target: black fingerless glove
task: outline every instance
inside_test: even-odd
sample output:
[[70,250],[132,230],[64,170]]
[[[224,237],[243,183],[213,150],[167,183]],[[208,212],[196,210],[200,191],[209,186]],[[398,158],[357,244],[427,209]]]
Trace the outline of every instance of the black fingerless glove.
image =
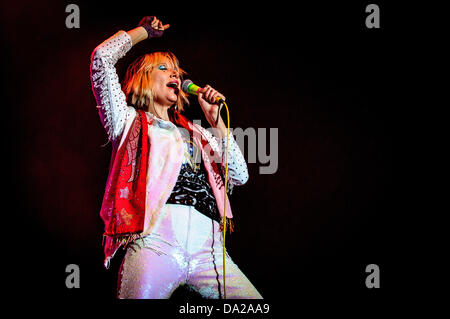
[[143,27],[147,32],[149,38],[161,37],[162,36],[164,31],[162,30],[157,30],[152,27],[151,24],[154,18],[154,16],[147,16],[143,18],[139,24],[139,26]]

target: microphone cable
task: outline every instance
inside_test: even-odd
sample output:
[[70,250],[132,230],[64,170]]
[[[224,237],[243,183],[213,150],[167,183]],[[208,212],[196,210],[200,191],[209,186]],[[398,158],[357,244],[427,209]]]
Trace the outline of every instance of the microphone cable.
[[[224,299],[227,299],[226,286],[226,270],[225,263],[226,250],[225,246],[226,232],[227,219],[226,215],[227,193],[227,183],[228,163],[228,159],[229,137],[230,121],[229,114],[229,110],[227,105],[225,101],[221,100],[222,104],[225,105],[226,110],[227,114],[227,129],[226,156],[225,175],[224,190],[225,194],[224,195],[224,203],[223,226],[223,273],[224,295]],[[218,118],[220,115],[220,108],[221,110],[220,106],[218,112]]]

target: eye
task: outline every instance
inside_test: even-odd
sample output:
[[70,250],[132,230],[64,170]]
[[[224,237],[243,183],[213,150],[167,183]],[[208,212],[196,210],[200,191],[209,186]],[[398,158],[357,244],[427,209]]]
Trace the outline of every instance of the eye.
[[164,65],[161,65],[157,68],[160,70],[167,70],[167,66],[163,64]]

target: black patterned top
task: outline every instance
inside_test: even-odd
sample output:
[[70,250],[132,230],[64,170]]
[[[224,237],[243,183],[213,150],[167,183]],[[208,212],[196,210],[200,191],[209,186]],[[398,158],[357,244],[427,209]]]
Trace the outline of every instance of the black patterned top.
[[209,183],[207,173],[204,166],[199,148],[192,141],[192,135],[188,139],[183,133],[186,131],[181,131],[186,143],[185,159],[182,165],[177,181],[167,202],[170,204],[179,204],[193,206],[201,213],[220,223],[221,220],[216,201],[211,187]]

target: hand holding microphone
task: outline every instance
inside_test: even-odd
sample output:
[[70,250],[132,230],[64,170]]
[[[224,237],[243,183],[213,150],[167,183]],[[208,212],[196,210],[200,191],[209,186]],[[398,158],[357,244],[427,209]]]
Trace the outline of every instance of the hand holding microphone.
[[210,103],[214,103],[219,104],[225,101],[225,97],[220,93],[212,88],[211,86],[207,85],[203,88],[200,87],[194,84],[191,80],[187,79],[183,81],[182,85],[182,89],[185,93],[190,94],[197,95],[205,100]]
[[200,100],[204,100],[210,103],[215,104],[221,104],[225,99],[225,97],[219,92],[208,85],[207,85],[203,88],[199,89],[198,93],[199,99]]
[[220,110],[226,98],[219,92],[208,85],[203,88],[196,85],[190,80],[184,80],[182,84],[182,90],[186,93],[196,95],[198,95],[198,99],[199,103],[203,110],[208,121],[212,126],[216,126],[219,120]]

